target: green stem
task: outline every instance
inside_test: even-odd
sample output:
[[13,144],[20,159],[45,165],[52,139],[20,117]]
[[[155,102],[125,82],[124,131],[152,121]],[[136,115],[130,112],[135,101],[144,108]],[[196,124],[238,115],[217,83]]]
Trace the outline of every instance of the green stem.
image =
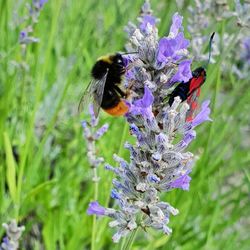
[[[94,215],[93,218],[92,230],[91,245],[91,250],[95,250],[95,246],[96,232],[96,215]],[[95,168],[93,168],[94,176],[93,178],[94,182],[94,200],[96,201],[98,198],[98,185],[99,181],[98,180],[97,169]]]
[[122,250],[130,250],[132,246],[134,241],[139,227],[136,228],[136,229],[132,231],[130,235],[126,240],[126,241],[122,246]]

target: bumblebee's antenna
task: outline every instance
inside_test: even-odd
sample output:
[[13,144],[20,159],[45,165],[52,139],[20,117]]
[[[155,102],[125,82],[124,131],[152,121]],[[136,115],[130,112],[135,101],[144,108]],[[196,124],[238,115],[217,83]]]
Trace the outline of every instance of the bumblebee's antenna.
[[121,53],[121,55],[134,54],[138,54],[138,52],[134,51],[136,52],[131,52]]
[[213,32],[210,38],[209,43],[208,50],[209,48],[209,53],[208,60],[206,66],[207,67],[209,65],[211,56],[212,47],[212,43],[215,33],[216,32]]

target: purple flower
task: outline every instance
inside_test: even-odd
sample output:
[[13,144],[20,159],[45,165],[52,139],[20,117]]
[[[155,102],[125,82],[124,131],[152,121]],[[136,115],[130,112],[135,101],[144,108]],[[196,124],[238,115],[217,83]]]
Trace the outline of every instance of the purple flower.
[[144,94],[142,98],[138,100],[137,100],[132,104],[130,108],[129,113],[133,115],[138,115],[140,114],[144,116],[145,117],[150,117],[153,115],[152,112],[152,105],[154,101],[154,97],[150,90],[146,85],[144,88]]
[[83,128],[87,128],[88,125],[86,121],[82,121],[81,124]]
[[102,137],[104,133],[106,133],[109,127],[109,125],[107,124],[105,124],[97,130],[94,135],[94,139],[97,140],[101,137]]
[[169,36],[172,37],[176,37],[179,31],[179,29],[183,30],[182,25],[182,19],[184,18],[177,13],[176,12],[172,18],[172,24],[170,28],[170,31]]
[[122,57],[125,68],[126,67],[135,60],[135,56],[136,55],[132,54],[134,52],[131,52],[131,54],[127,54],[123,56]]
[[39,39],[34,37],[29,36],[29,34],[27,34],[31,31],[26,30],[22,30],[19,34],[19,43],[22,44],[26,44],[35,43],[39,41]]
[[197,126],[205,121],[212,121],[212,120],[209,116],[211,111],[209,107],[210,101],[211,100],[207,100],[202,103],[201,110],[192,121],[192,127],[196,127]]
[[179,145],[180,145],[181,148],[186,148],[190,143],[190,142],[196,138],[196,132],[194,130],[190,130],[185,133],[183,138]]
[[87,214],[90,215],[94,215],[92,214],[99,215],[104,215],[105,213],[105,208],[99,205],[100,204],[96,201],[92,201],[94,202],[90,202],[89,205],[89,206],[87,210]]
[[242,60],[246,61],[250,66],[250,37],[248,37],[244,39],[242,44],[243,46],[242,58]]
[[151,15],[144,15],[143,18],[142,22],[140,24],[140,30],[145,33],[147,33],[147,25],[150,24],[151,26],[155,26],[156,22],[157,22],[157,18]]
[[44,4],[48,2],[48,0],[33,0],[33,5],[36,6],[34,7],[39,9],[43,8]]
[[[4,237],[2,241],[6,246],[9,246],[10,242],[8,238],[9,237]],[[11,247],[11,246],[10,245],[10,247]],[[0,249],[1,249],[1,248],[0,247]]]
[[89,107],[89,113],[91,116],[91,124],[93,127],[97,126],[98,122],[98,118],[96,118],[94,110],[94,108],[93,104],[90,104]]
[[171,61],[175,62],[181,59],[184,53],[185,49],[189,46],[189,42],[188,40],[184,38],[184,34],[181,32],[179,33],[178,33],[176,37],[172,38],[167,37],[163,37],[159,42],[157,57],[157,61],[160,63],[166,63],[170,61]]
[[184,141],[187,146],[194,138],[195,140],[196,134],[196,132],[194,130],[189,130],[184,136],[183,141],[183,143]]
[[150,182],[155,183],[159,183],[160,182],[160,178],[153,174],[149,175],[148,174],[147,178]]
[[179,64],[177,73],[173,76],[170,82],[172,83],[181,82],[185,82],[189,81],[190,78],[192,78],[191,65],[192,60],[187,60],[183,61]]
[[186,172],[186,173],[182,175],[171,183],[170,182],[170,187],[173,188],[180,188],[184,190],[189,190],[189,184],[191,180],[191,177],[187,175],[191,172],[189,171]]
[[39,3],[41,8],[42,8],[44,4],[48,2],[48,0],[40,0]]
[[111,198],[119,200],[121,199],[121,196],[120,195],[116,190],[112,189],[111,194]]
[[24,30],[20,32],[19,37],[19,41],[23,41],[27,36],[27,31]]

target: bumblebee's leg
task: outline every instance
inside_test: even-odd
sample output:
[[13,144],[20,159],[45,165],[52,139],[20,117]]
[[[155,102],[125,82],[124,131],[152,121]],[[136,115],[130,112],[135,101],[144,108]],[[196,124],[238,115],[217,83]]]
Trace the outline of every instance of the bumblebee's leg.
[[126,98],[126,93],[121,90],[116,84],[114,87],[114,88],[120,95],[120,96],[124,98],[125,96]]

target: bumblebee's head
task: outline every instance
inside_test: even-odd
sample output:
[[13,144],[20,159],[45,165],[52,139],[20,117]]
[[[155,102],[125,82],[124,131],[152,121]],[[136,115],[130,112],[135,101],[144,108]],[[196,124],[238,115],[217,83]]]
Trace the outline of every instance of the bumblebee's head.
[[206,77],[206,72],[204,68],[203,67],[199,67],[195,69],[192,73],[193,77],[198,78],[199,76],[203,76]]
[[121,54],[120,53],[116,53],[113,57],[113,63],[117,65],[117,66],[124,67],[125,66],[123,58]]
[[125,63],[123,58],[121,54],[119,53],[115,53],[117,54],[113,55],[111,61],[112,59],[112,68],[116,71],[122,74],[125,73]]

